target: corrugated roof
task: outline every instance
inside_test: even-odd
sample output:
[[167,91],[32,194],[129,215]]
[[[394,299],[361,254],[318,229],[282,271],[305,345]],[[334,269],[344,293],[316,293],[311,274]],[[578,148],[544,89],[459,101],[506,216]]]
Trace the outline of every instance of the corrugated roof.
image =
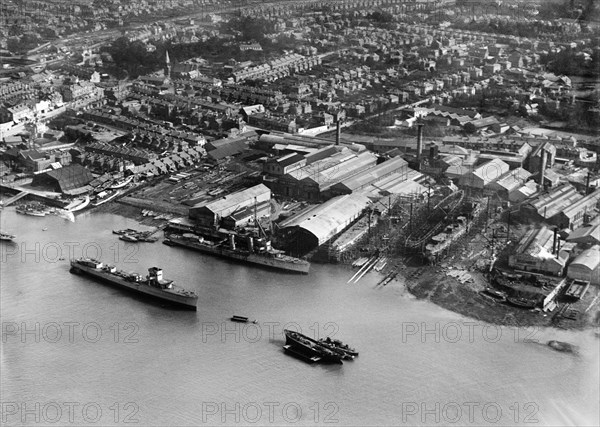
[[600,246],[596,245],[588,249],[583,252],[574,259],[570,264],[569,268],[574,267],[583,267],[588,269],[591,271],[597,269],[600,264]]
[[478,167],[473,171],[473,175],[477,176],[484,181],[484,185],[493,181],[497,179],[504,173],[509,170],[509,165],[501,160],[497,159],[493,159],[485,163]]
[[600,199],[600,189],[598,189],[589,195],[582,197],[578,200],[566,206],[563,211],[564,215],[569,218],[573,218],[579,213],[583,210],[587,210],[591,212],[592,209],[597,203]]
[[336,184],[336,187],[342,187],[352,191],[363,187],[378,180],[387,175],[404,167],[407,167],[407,162],[400,157],[396,157],[357,174],[343,182]]
[[570,233],[566,240],[568,241],[579,242],[577,241],[585,242],[593,240],[600,243],[600,223],[595,225],[583,226],[576,229]]
[[94,179],[90,171],[86,168],[78,164],[74,164],[50,171],[42,175],[54,178],[57,182],[63,192],[66,192],[78,188],[83,187],[90,183]]
[[263,201],[265,197],[270,198],[271,190],[263,184],[259,184],[250,188],[230,194],[211,202],[204,204],[204,202],[193,207],[195,208],[204,207],[214,212],[224,216],[228,215],[240,207],[247,204],[248,200],[253,201],[255,197],[259,199],[262,195],[264,197],[257,202]]
[[513,170],[506,173],[497,180],[494,184],[508,191],[511,191],[516,189],[532,175],[530,172],[522,168],[517,168]]
[[538,214],[545,218],[549,218],[564,210],[568,206],[574,203],[582,197],[572,185],[568,184],[565,184],[554,189],[548,194],[540,196],[529,204],[531,206],[536,210]]
[[369,198],[364,195],[353,194],[336,197],[320,205],[314,207],[286,220],[280,224],[281,228],[299,227],[311,233],[318,239],[319,245],[324,243],[331,238],[340,232],[362,213],[365,208],[370,204]]

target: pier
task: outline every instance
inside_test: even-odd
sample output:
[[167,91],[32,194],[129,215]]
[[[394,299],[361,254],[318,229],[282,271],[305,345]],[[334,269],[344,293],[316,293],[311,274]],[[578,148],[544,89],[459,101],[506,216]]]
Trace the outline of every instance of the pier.
[[8,206],[17,201],[21,199],[29,194],[27,191],[21,191],[16,195],[11,197],[5,201],[0,201],[0,205],[4,207]]

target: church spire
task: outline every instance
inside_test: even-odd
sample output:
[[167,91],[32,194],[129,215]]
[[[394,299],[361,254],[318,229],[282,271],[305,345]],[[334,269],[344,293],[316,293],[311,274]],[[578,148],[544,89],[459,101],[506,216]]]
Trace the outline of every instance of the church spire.
[[167,50],[165,54],[165,75],[167,79],[170,79],[171,77],[171,64],[169,55],[168,50]]

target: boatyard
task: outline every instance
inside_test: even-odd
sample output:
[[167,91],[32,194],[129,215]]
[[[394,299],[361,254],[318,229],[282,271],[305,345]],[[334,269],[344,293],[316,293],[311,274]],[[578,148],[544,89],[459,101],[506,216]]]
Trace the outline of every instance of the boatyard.
[[[159,241],[165,230],[164,243],[193,249],[210,254],[249,260],[253,251],[272,251],[255,239],[269,236],[278,247],[313,262],[344,263],[356,270],[349,274],[348,284],[358,284],[366,274],[381,274],[377,287],[401,286],[419,298],[425,298],[445,307],[479,319],[501,324],[555,325],[565,328],[580,328],[595,321],[592,306],[597,303],[598,288],[588,288],[582,298],[557,303],[543,307],[542,301],[559,282],[560,278],[548,277],[553,284],[541,287],[512,285],[507,289],[497,285],[498,268],[510,271],[506,255],[523,236],[528,226],[513,218],[510,224],[506,209],[498,199],[471,195],[442,186],[428,185],[425,192],[384,197],[338,228],[339,232],[328,232],[323,244],[297,244],[305,241],[303,225],[297,220],[292,228],[289,219],[300,218],[306,211],[327,215],[326,206],[270,194],[257,202],[255,193],[244,196],[246,189],[260,186],[260,163],[231,161],[219,166],[204,164],[173,176],[141,180],[115,177],[113,181],[106,180],[92,195],[66,200],[60,208],[47,207],[43,202],[19,202],[17,212],[34,216],[71,211],[71,215],[89,209],[126,215],[152,228],[145,231],[130,229],[112,231],[121,240],[130,243]],[[256,261],[280,262],[282,266],[302,267],[297,271],[308,272],[308,261],[275,251],[269,258],[256,257]],[[228,208],[219,207],[207,220],[193,214],[195,207],[210,208],[211,203],[239,193]],[[528,306],[521,294],[540,294],[537,303]],[[57,195],[48,195],[47,200],[56,205]],[[209,228],[219,220],[221,230]]]

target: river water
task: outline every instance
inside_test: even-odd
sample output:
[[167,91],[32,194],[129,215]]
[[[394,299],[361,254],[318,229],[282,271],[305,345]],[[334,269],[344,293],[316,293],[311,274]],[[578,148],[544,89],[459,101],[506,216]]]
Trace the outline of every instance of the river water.
[[[125,244],[111,233],[111,229],[144,228],[131,219],[111,214],[82,213],[73,224],[55,215],[41,218],[18,215],[12,207],[1,211],[1,229],[16,235],[15,243],[1,242],[1,311],[2,321],[1,378],[2,421],[7,425],[126,425],[134,422],[140,425],[384,425],[599,425],[599,341],[590,331],[574,332],[551,329],[497,328],[412,298],[397,281],[381,289],[375,287],[381,276],[370,272],[357,284],[347,284],[354,271],[344,266],[313,265],[309,276],[290,275],[248,267],[187,250],[156,243]],[[69,258],[83,255],[99,258],[124,270],[145,273],[148,267],[159,266],[181,286],[199,292],[198,312],[171,309],[69,272]],[[283,329],[289,327],[314,337],[332,335],[357,347],[361,356],[342,365],[310,365],[283,353]],[[556,352],[544,344],[552,338],[579,345],[579,355]],[[256,324],[237,324],[226,321],[233,313],[258,320]]]

